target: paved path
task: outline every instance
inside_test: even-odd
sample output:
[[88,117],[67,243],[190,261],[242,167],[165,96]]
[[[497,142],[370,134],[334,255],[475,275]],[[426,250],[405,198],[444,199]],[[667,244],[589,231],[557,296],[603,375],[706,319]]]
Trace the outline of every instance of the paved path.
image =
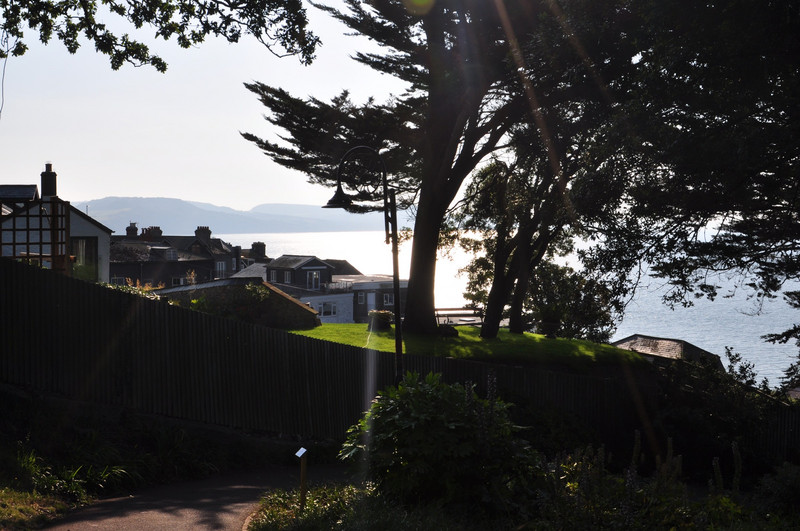
[[[106,499],[70,514],[46,529],[62,531],[97,530],[131,531],[156,530],[241,530],[248,516],[254,512],[262,494],[271,488],[294,488],[299,486],[299,465],[295,467],[274,466],[254,471],[223,475],[204,480],[174,484],[149,488],[126,497]],[[341,465],[309,465],[308,482],[341,481],[346,480],[346,471]]]

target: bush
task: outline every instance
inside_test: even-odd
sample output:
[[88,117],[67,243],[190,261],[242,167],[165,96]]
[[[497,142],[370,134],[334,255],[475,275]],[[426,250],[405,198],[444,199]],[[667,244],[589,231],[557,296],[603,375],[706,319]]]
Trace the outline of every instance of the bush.
[[368,315],[368,330],[373,331],[382,331],[391,329],[391,324],[393,320],[393,313],[386,310],[371,310]]
[[775,473],[767,474],[761,478],[755,492],[755,498],[760,506],[769,512],[777,513],[783,516],[797,518],[800,514],[800,506],[798,506],[798,494],[800,490],[800,466],[789,463],[785,463],[775,469]]
[[404,503],[467,504],[497,509],[507,505],[513,485],[521,479],[528,454],[523,442],[514,436],[507,405],[499,400],[478,398],[472,386],[442,384],[439,374],[430,374],[422,380],[418,374],[408,373],[400,384],[379,392],[370,409],[358,424],[351,427],[340,455],[344,460],[355,460],[364,466],[367,477],[374,481],[380,494]]
[[741,381],[736,375],[739,371],[722,372],[710,365],[679,362],[673,364],[662,373],[663,401],[657,406],[654,426],[665,436],[673,437],[676,450],[685,456],[685,469],[698,480],[709,472],[709,464],[717,457],[720,461],[720,465],[727,475],[735,468],[737,456],[730,450],[735,442],[741,458],[746,465],[747,482],[771,469],[773,456],[765,455],[760,440],[771,412],[783,407],[778,401]]

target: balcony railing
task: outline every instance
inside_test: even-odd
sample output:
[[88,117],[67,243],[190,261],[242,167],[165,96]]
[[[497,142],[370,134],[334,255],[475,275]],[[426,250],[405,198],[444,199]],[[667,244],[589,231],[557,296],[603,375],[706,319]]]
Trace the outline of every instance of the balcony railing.
[[322,291],[326,293],[344,293],[352,291],[352,282],[348,281],[342,281],[338,282],[323,283],[322,287]]

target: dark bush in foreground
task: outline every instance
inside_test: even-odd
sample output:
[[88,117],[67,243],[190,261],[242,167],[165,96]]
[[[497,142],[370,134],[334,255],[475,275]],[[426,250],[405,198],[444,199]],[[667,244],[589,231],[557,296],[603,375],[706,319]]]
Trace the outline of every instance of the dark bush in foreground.
[[381,391],[361,421],[351,428],[340,455],[344,460],[357,460],[369,479],[375,482],[378,491],[389,498],[403,503],[466,504],[492,509],[502,509],[509,503],[513,486],[520,480],[525,461],[531,453],[527,452],[523,441],[515,437],[513,427],[508,415],[508,405],[497,399],[479,399],[471,386],[442,384],[439,375],[431,374],[424,378],[409,373],[398,386]]

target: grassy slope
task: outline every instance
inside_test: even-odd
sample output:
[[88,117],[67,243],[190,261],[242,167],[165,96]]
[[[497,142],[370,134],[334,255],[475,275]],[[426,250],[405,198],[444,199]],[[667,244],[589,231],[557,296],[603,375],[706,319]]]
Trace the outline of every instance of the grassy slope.
[[[642,357],[633,352],[620,349],[607,344],[599,344],[581,340],[559,339],[549,339],[537,334],[512,334],[502,329],[496,339],[485,340],[480,337],[480,329],[475,327],[458,327],[459,335],[453,338],[408,335],[404,336],[404,350],[405,354],[429,355],[486,361],[509,362],[529,364],[565,365],[575,369],[583,369],[598,364],[636,364],[644,362]],[[292,331],[299,335],[381,351],[394,352],[394,331],[368,332],[365,324],[334,324],[328,323],[311,330]]]

